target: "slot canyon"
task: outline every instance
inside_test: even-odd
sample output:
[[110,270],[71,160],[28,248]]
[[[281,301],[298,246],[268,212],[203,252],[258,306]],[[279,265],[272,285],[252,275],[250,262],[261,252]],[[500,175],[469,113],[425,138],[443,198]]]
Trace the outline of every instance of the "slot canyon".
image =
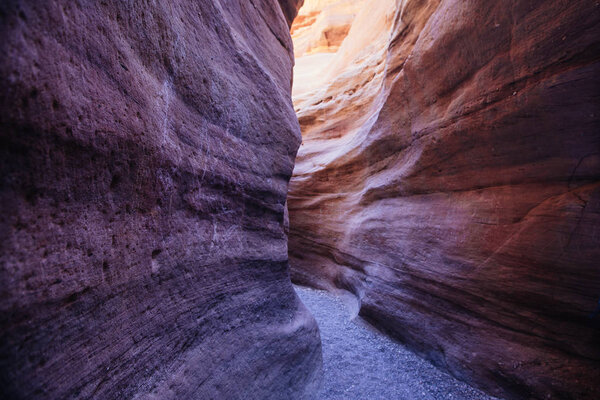
[[0,7],[0,399],[488,399],[600,399],[600,3],[596,0],[219,0],[129,1],[5,0]]

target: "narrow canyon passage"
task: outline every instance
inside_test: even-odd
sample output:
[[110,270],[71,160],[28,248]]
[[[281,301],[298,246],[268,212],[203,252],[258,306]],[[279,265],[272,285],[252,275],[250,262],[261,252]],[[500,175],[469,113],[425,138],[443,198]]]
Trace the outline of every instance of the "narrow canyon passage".
[[323,359],[323,381],[321,389],[316,398],[320,400],[420,400],[478,400],[495,399],[438,369],[403,346],[370,327],[359,317],[354,316],[349,305],[339,297],[329,292],[295,285],[296,292],[315,318],[319,327],[322,345]]
[[[133,1],[11,0],[0,3],[0,400],[94,399],[219,400],[425,399],[600,400],[600,63],[600,1],[594,0],[205,0]],[[329,293],[344,293],[358,306],[351,315],[342,300]]]

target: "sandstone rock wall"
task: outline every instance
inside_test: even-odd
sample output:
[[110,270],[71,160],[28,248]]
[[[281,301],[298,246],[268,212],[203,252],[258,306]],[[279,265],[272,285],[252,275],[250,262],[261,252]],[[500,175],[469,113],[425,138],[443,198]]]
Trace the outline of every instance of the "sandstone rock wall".
[[[388,0],[367,3],[357,14],[340,49],[321,63],[320,81],[300,82],[293,96],[303,135],[288,199],[290,219],[290,258],[293,280],[319,287],[350,290],[360,299],[360,315],[454,375],[498,395],[514,398],[590,399],[600,397],[600,317],[591,318],[600,297],[600,5],[595,1],[536,1]],[[295,80],[310,75],[300,56]]]
[[294,44],[294,53],[296,57],[317,53],[332,53],[336,52],[347,35],[357,13],[365,4],[366,0],[306,0],[290,29]]
[[304,398],[312,392],[319,373],[321,353],[316,323],[296,297],[289,281],[286,238],[283,227],[285,198],[300,135],[290,96],[293,56],[288,24],[293,19],[299,1],[283,1],[267,0],[242,1],[80,2],[60,1],[7,1],[0,4],[0,262],[0,398],[49,399],[90,398],[113,399]]

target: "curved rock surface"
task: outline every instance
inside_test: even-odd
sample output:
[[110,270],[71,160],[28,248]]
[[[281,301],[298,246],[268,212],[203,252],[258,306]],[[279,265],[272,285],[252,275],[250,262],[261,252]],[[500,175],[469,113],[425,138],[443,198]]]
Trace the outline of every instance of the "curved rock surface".
[[0,397],[14,399],[142,399],[305,398],[312,392],[320,374],[321,355],[317,325],[294,293],[289,278],[284,212],[286,193],[301,135],[290,98],[293,58],[289,26],[299,2],[282,0],[285,16],[276,0],[133,2],[109,1],[86,3],[67,1],[9,1],[0,3],[0,142]]
[[349,31],[357,12],[364,6],[366,0],[306,0],[291,27],[291,33],[294,44],[294,53],[296,58],[315,53],[336,53]]
[[322,288],[344,288],[360,297],[360,315],[454,375],[493,394],[513,398],[591,399],[600,397],[600,316],[592,317],[600,296],[600,70],[600,5],[595,1],[541,1],[384,0],[364,3],[337,52],[321,60],[320,69],[309,83],[301,80],[311,75],[300,56],[295,74],[294,103],[304,135],[288,196],[290,223],[290,258],[293,281]]

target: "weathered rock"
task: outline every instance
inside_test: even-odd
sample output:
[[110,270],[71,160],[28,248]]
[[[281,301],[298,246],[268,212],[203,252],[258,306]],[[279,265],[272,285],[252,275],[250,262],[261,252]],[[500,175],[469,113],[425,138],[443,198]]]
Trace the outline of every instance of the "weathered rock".
[[291,33],[294,44],[294,53],[297,58],[314,53],[335,53],[347,35],[357,12],[364,6],[365,0],[319,0],[315,1],[307,0],[291,27]]
[[305,0],[278,0],[287,22],[288,22],[288,26],[292,27],[291,26],[298,13],[298,11],[302,6]]
[[[316,324],[296,296],[289,281],[286,238],[283,225],[286,194],[300,135],[290,96],[292,44],[284,15],[275,0],[135,2],[76,2],[66,1],[9,1],[0,3],[0,87],[0,202],[0,397],[7,399],[241,398],[302,398],[311,393],[320,369],[320,347]],[[286,1],[286,18],[291,21],[297,1]]]
[[[589,318],[600,298],[600,97],[600,7],[596,1],[389,1],[368,2],[358,14],[338,52],[324,61],[318,82],[300,83],[293,98],[304,135],[288,197],[290,220],[290,259],[294,281],[319,287],[348,289],[360,297],[361,315],[451,373],[494,394],[517,398],[600,398],[600,334],[598,319]],[[295,80],[309,75],[300,57]]]

